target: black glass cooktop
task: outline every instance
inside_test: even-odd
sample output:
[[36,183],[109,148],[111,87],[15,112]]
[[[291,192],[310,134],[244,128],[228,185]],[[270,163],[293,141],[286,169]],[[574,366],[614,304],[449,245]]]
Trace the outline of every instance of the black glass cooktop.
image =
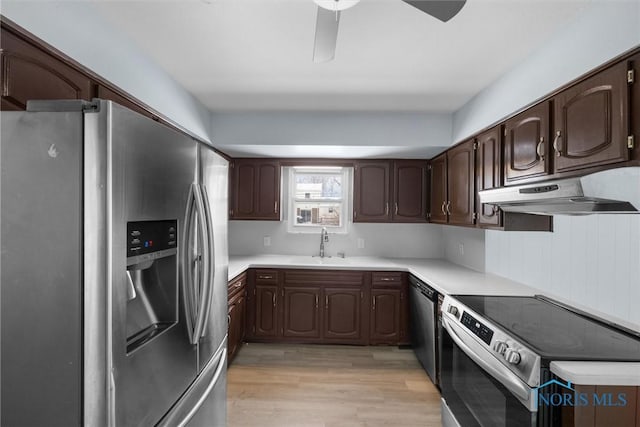
[[640,338],[581,315],[548,301],[535,297],[477,296],[456,296],[455,298],[483,317],[491,321],[544,358],[550,360],[585,360],[640,361]]

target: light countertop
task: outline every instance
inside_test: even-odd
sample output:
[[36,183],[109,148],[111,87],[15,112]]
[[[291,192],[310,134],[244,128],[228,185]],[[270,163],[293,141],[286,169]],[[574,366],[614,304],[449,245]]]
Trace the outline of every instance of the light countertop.
[[[321,258],[306,256],[284,255],[257,255],[253,256],[233,256],[229,258],[229,280],[250,268],[325,269],[332,270],[341,269],[379,271],[406,271],[428,284],[440,293],[451,295],[496,295],[531,296],[541,292],[540,291],[515,281],[491,274],[478,272],[441,259],[395,258],[371,257]],[[560,377],[575,384],[604,385],[640,385],[640,363],[618,362],[562,362],[551,362],[551,370]]]
[[229,258],[229,280],[250,268],[273,268],[342,269],[380,271],[406,271],[428,284],[442,294],[457,295],[512,295],[529,296],[540,292],[535,289],[520,283],[498,276],[479,272],[439,259],[390,258],[374,257],[321,258],[306,256],[284,255],[258,255],[254,256],[233,256]]
[[640,386],[640,363],[632,362],[602,362],[580,361],[559,361],[550,363],[550,369],[554,374],[563,379],[578,385],[601,385],[624,386]]

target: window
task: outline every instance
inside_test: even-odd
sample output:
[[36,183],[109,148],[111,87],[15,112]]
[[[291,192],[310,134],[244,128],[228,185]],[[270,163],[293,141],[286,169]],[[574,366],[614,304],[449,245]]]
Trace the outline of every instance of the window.
[[337,167],[290,167],[288,177],[289,181],[288,192],[289,203],[288,216],[288,228],[290,232],[317,232],[320,228],[325,227],[333,232],[346,233],[348,203],[347,203],[350,184],[350,175],[347,168]]

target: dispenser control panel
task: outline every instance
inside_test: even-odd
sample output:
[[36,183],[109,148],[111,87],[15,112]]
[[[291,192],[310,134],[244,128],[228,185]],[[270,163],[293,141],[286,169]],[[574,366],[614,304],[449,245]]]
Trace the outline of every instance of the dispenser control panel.
[[178,236],[177,227],[177,220],[162,220],[160,221],[140,221],[127,223],[127,257],[150,253],[177,247]]

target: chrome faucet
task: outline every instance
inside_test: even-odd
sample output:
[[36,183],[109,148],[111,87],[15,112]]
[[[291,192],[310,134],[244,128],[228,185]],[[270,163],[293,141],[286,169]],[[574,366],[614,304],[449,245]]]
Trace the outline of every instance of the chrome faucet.
[[320,248],[319,256],[322,258],[326,257],[325,256],[325,249],[324,244],[329,241],[329,238],[328,233],[326,227],[323,227],[321,231]]

